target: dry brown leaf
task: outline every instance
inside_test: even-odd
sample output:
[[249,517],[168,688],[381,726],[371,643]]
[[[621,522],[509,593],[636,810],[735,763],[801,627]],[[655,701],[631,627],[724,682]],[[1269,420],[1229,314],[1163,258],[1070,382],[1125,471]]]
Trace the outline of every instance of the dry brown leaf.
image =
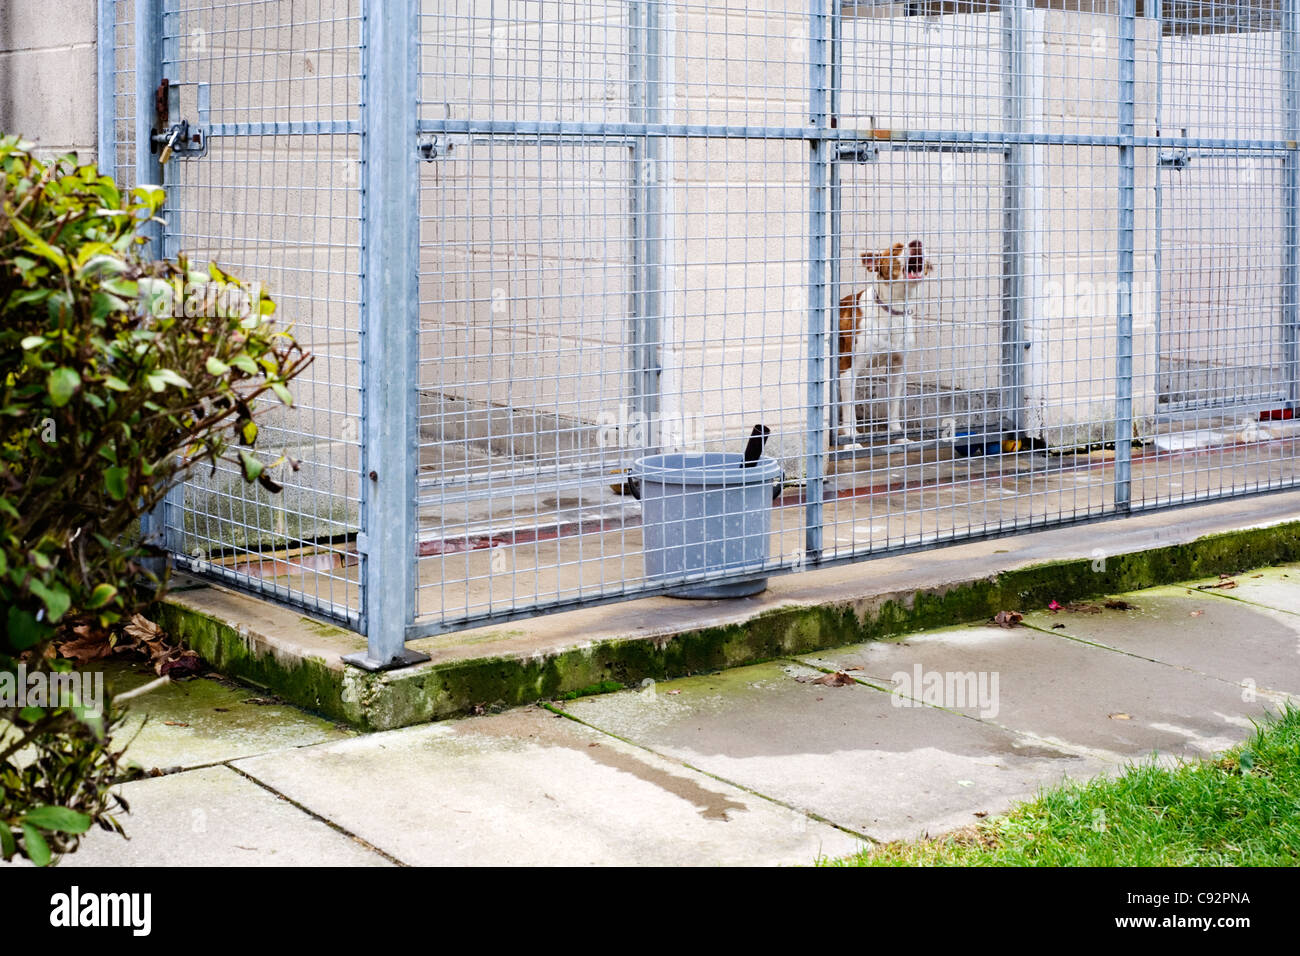
[[1072,602],[1064,606],[1064,610],[1074,613],[1079,613],[1098,614],[1102,612],[1102,608],[1094,604],[1083,602]]
[[1121,720],[1132,720],[1131,715],[1124,713],[1112,713],[1107,715],[1110,719]]
[[1007,628],[1017,627],[1023,619],[1023,615],[1015,611],[1001,610],[993,618],[992,623],[1000,627]]
[[1122,610],[1137,610],[1136,606],[1122,599],[1110,599],[1105,602],[1104,606],[1109,609]]
[[125,626],[123,630],[127,636],[143,642],[156,641],[162,639],[165,635],[161,628],[156,624],[137,612]]
[[856,683],[852,677],[843,671],[838,671],[830,674],[824,674],[818,677],[814,677],[810,675],[803,675],[796,677],[796,681],[834,687],[850,685]]
[[81,633],[74,639],[62,642],[58,647],[59,655],[78,664],[84,664],[107,657],[113,652],[113,648],[106,635],[99,633],[84,633],[85,629],[80,627],[75,630]]
[[1204,614],[1204,610],[1195,610],[1189,613],[1191,617],[1199,617]]

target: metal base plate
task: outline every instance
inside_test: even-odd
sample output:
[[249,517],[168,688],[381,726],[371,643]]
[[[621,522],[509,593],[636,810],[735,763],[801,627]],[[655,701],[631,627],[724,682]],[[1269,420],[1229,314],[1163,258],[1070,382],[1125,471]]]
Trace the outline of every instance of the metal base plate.
[[367,652],[358,652],[351,654],[345,655],[341,658],[345,663],[353,665],[367,671],[374,672],[391,670],[426,662],[431,659],[429,655],[406,648],[402,653],[392,660],[386,663],[380,663],[369,657]]

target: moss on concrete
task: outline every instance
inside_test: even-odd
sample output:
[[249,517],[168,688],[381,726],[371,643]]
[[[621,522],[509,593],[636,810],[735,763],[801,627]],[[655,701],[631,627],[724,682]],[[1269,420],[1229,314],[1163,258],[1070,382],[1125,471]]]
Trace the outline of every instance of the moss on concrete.
[[717,670],[948,625],[987,620],[1002,609],[1025,611],[1046,606],[1052,600],[1067,602],[1300,559],[1300,523],[1214,535],[1191,542],[1120,555],[1051,562],[906,593],[810,606],[775,607],[743,622],[682,632],[671,636],[613,639],[536,656],[491,656],[434,663],[392,672],[368,673],[355,668],[331,669],[319,658],[289,660],[255,652],[237,627],[170,603],[160,609],[160,622],[227,674],[267,686],[290,701],[365,729],[384,729],[547,699],[566,699],[633,686],[648,678],[659,680]]
[[282,657],[266,651],[255,651],[247,633],[235,625],[171,601],[165,600],[154,606],[151,613],[154,620],[172,636],[182,641],[223,674],[272,690],[277,695],[308,710],[337,719],[347,719],[338,672],[319,657]]

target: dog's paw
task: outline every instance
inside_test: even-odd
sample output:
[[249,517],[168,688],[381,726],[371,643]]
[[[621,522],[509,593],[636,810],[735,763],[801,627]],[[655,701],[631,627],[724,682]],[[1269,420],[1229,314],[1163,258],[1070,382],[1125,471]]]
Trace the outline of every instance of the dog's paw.
[[914,440],[907,437],[900,431],[898,432],[891,432],[889,435],[889,440],[891,444],[906,445],[914,443]]

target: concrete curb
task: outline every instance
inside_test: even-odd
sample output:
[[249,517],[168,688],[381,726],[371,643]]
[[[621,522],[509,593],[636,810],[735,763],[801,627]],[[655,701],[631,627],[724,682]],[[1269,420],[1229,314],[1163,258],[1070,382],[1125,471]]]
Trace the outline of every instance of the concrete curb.
[[381,730],[549,699],[566,699],[689,674],[721,669],[942,626],[989,620],[999,609],[1026,611],[1047,605],[1300,560],[1300,494],[1291,491],[950,546],[775,578],[764,595],[727,601],[682,602],[669,598],[649,598],[439,636],[410,643],[433,657],[428,663],[386,673],[369,673],[342,664],[340,656],[365,647],[363,637],[225,588],[190,583],[155,608],[157,622],[229,676],[262,686],[298,705],[366,730]]

